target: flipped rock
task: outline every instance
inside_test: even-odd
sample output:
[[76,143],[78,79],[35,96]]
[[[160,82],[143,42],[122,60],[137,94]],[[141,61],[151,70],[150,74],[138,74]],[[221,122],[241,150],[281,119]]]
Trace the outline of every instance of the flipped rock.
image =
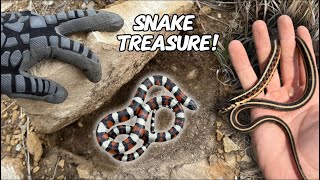
[[[76,68],[68,64],[53,60],[47,60],[33,67],[30,71],[33,75],[46,78],[51,79],[57,82],[67,89],[69,95],[66,101],[60,104],[51,104],[43,102],[24,99],[20,99],[16,102],[24,108],[32,120],[38,131],[42,133],[52,133],[72,123],[82,116],[90,113],[97,109],[102,105],[110,100],[120,87],[129,81],[137,73],[142,69],[145,65],[157,52],[119,52],[119,48],[120,42],[117,40],[116,35],[123,34],[152,34],[156,37],[159,33],[168,36],[176,32],[137,32],[132,29],[135,17],[140,14],[159,14],[160,16],[164,14],[185,14],[192,12],[193,2],[189,0],[187,1],[126,1],[112,6],[105,10],[119,14],[124,20],[124,25],[122,29],[117,32],[112,33],[108,32],[92,32],[86,37],[82,36],[82,42],[95,53],[100,59],[102,71],[102,79],[97,83],[92,83]],[[81,34],[71,36],[71,38],[77,41],[81,38]]]
[[238,145],[233,142],[229,137],[224,137],[223,139],[224,151],[228,153],[232,151],[236,151],[240,149]]

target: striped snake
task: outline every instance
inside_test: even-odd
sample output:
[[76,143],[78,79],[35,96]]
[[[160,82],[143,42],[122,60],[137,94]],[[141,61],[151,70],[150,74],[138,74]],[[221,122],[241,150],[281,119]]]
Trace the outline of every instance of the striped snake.
[[[139,87],[130,105],[124,110],[109,114],[102,119],[98,124],[96,131],[96,138],[101,148],[113,155],[114,158],[120,161],[131,161],[136,159],[141,156],[152,142],[162,142],[170,140],[176,137],[183,128],[185,117],[182,105],[191,110],[196,110],[197,106],[195,102],[184,94],[170,79],[160,75],[154,75],[144,80],[143,82]],[[166,107],[175,113],[175,120],[173,125],[169,130],[162,132],[154,132],[154,126],[155,111],[162,107]],[[172,93],[175,98],[168,96],[161,96],[155,97],[146,102],[145,99],[148,91],[153,85],[162,86]],[[137,117],[136,122],[134,126],[124,125],[116,125],[131,119]],[[144,141],[142,145],[132,153],[128,153],[129,150],[136,146],[139,139]],[[146,122],[151,112],[151,120],[150,131],[145,128]],[[116,141],[115,138],[120,134],[125,134],[129,136],[121,141]]]
[[290,111],[295,110],[302,107],[310,100],[314,93],[316,86],[316,65],[313,59],[312,55],[305,42],[300,38],[296,36],[296,42],[299,50],[304,60],[303,62],[306,74],[307,80],[305,89],[303,93],[302,97],[295,101],[288,103],[282,103],[261,99],[252,99],[259,95],[266,87],[272,78],[277,68],[280,58],[281,53],[281,49],[276,39],[273,43],[273,47],[270,55],[270,59],[261,77],[257,83],[250,89],[244,93],[238,96],[231,99],[228,103],[228,105],[221,109],[219,113],[224,113],[231,110],[230,117],[230,121],[233,127],[238,130],[242,132],[247,132],[251,131],[260,125],[266,122],[272,122],[277,124],[283,128],[288,137],[290,142],[290,146],[293,154],[295,163],[300,174],[303,179],[308,179],[303,171],[303,170],[298,157],[293,135],[288,125],[284,121],[279,118],[275,116],[269,115],[264,116],[257,119],[248,124],[244,124],[240,123],[238,117],[240,112],[246,109],[257,108],[262,108],[271,109],[279,111]]

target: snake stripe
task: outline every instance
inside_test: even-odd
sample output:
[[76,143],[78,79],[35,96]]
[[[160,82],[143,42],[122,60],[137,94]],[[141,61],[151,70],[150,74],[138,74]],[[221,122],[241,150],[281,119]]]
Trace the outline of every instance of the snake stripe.
[[306,86],[304,90],[303,95],[298,99],[292,102],[288,103],[284,103],[274,102],[269,100],[259,99],[252,99],[255,97],[267,86],[268,82],[272,79],[273,75],[277,68],[279,62],[281,51],[280,46],[277,46],[275,42],[270,58],[270,60],[262,76],[258,82],[248,91],[230,100],[228,106],[221,109],[220,112],[223,113],[231,110],[230,117],[230,121],[233,127],[238,130],[242,132],[248,132],[253,130],[260,125],[266,122],[272,122],[278,125],[283,129],[287,136],[289,140],[291,149],[296,166],[300,174],[303,179],[307,179],[307,178],[300,163],[295,144],[293,135],[291,131],[289,126],[282,120],[278,117],[269,115],[260,117],[254,121],[252,121],[248,124],[244,124],[240,123],[238,117],[241,111],[247,109],[256,108],[260,108],[271,109],[279,111],[291,111],[300,108],[310,101],[313,95],[316,87],[317,78],[316,77],[316,65],[311,53],[305,42],[300,38],[296,36],[296,43],[300,53],[302,55],[306,76]]

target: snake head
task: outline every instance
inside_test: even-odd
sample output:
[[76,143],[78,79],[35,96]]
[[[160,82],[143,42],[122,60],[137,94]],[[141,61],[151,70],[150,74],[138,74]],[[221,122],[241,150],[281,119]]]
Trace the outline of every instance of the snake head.
[[232,101],[228,101],[223,103],[222,103],[219,109],[219,113],[225,113],[231,110],[236,106],[234,102]]
[[191,99],[187,106],[188,109],[193,110],[197,110],[198,108],[197,104],[192,100]]

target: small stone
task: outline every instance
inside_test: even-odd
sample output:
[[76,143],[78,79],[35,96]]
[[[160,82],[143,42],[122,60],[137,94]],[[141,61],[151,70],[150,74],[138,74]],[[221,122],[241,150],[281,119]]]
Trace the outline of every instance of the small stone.
[[82,3],[81,8],[82,9],[86,9],[87,7],[86,3]]
[[200,8],[202,9],[199,11],[199,15],[203,15],[210,14],[212,9],[210,9],[212,8],[208,6],[204,6]]
[[79,178],[84,179],[89,179],[90,177],[90,171],[87,166],[86,164],[81,164],[77,166],[77,173],[78,171]]
[[172,71],[176,72],[177,71],[177,67],[175,66],[171,66]]
[[7,146],[6,151],[6,152],[10,152],[12,150],[12,146]]
[[62,176],[58,176],[57,179],[60,180],[64,179],[64,175],[60,175]]
[[[15,158],[11,158],[7,156],[5,158],[1,160],[1,179],[25,179],[24,176],[25,167],[23,165],[24,160],[23,162],[21,159]],[[2,2],[1,3],[2,5]]]
[[241,156],[240,155],[236,155],[236,159],[238,163],[239,162],[241,161]]
[[218,149],[218,153],[222,154],[223,152],[223,150],[219,148]]
[[218,121],[216,122],[217,128],[220,128],[222,124],[222,122],[220,121]]
[[235,175],[238,176],[240,175],[240,170],[238,169],[235,170]]
[[218,129],[216,130],[217,136],[217,140],[220,141],[221,141],[222,137],[223,137],[223,133],[219,130]]
[[221,16],[222,18],[221,13],[217,13],[217,16],[220,20]]
[[228,152],[235,151],[239,150],[239,146],[233,142],[230,138],[226,137],[223,138],[224,151],[228,153]]
[[38,162],[40,159],[43,153],[43,150],[41,142],[37,135],[36,136],[35,132],[30,132],[27,138],[27,139],[26,143],[29,150],[30,154],[34,155],[34,162]]
[[210,154],[209,160],[209,164],[212,165],[216,163],[218,159],[217,155],[213,154],[211,156]]
[[22,154],[18,154],[17,158],[22,159],[24,158],[24,155]]
[[20,151],[21,149],[21,144],[17,144],[15,148],[16,151]]
[[194,79],[197,75],[197,70],[193,70],[189,72],[186,77],[189,81],[190,80]]
[[34,169],[33,167],[33,171],[32,169],[33,174],[38,172],[40,169],[39,165],[38,167],[37,165]]
[[9,134],[5,136],[7,137],[6,138],[5,142],[8,146],[9,145],[11,140],[12,136],[13,135]]
[[12,107],[12,110],[16,110],[20,107],[17,105],[16,105]]
[[12,114],[12,119],[11,117],[13,123],[14,122],[18,119],[18,118],[20,114],[20,111],[16,110],[14,110]]
[[58,164],[61,168],[64,168],[65,162],[65,160],[63,159],[59,161]]
[[224,158],[229,167],[234,168],[235,168],[237,164],[236,161],[236,156],[232,153],[225,153],[224,156]]
[[13,140],[12,138],[10,144],[12,146],[16,145],[15,142],[14,138]]
[[83,127],[83,125],[81,121],[80,121],[76,124],[80,127]]
[[90,1],[86,7],[88,9],[93,9],[95,5],[94,1]]
[[245,162],[249,163],[253,160],[252,159],[250,156],[246,155],[245,154],[243,158],[242,156],[241,162]]
[[1,117],[1,120],[5,120],[8,119],[9,115],[6,111]]
[[21,130],[19,129],[15,130],[14,130],[13,134],[15,134],[16,135],[21,133]]

